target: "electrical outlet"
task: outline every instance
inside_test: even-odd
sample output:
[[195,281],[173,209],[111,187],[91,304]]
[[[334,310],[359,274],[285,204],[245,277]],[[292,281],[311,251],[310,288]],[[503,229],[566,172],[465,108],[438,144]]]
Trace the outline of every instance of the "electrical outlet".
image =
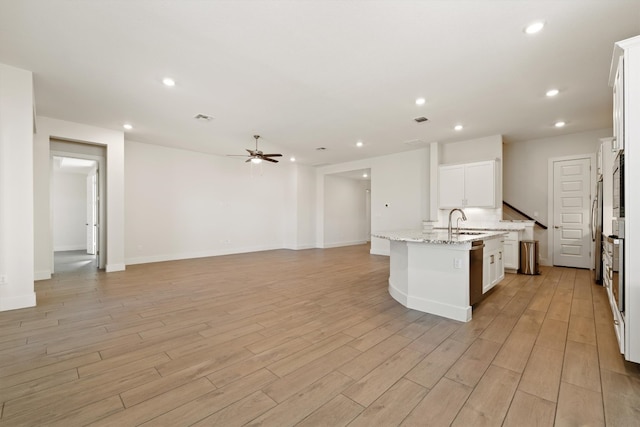
[[3,285],[7,283],[7,276],[5,275],[0,275],[0,285]]
[[462,259],[456,258],[454,258],[454,268],[457,269],[461,269],[462,267]]

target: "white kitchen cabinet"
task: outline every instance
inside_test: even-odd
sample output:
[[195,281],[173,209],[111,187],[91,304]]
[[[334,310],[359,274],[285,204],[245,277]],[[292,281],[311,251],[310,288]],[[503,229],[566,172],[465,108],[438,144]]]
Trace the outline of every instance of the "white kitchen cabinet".
[[476,207],[495,208],[496,192],[496,165],[494,160],[473,163],[454,165],[441,165],[439,168],[439,207],[443,209],[469,207]]
[[603,186],[602,199],[602,231],[604,235],[609,235],[613,234],[612,230],[613,210],[613,172],[614,154],[612,151],[612,143],[613,137],[600,139],[601,143],[600,145],[602,153],[602,171],[601,169]]
[[516,272],[519,268],[519,232],[515,231],[509,233],[505,236],[504,243],[504,269],[512,272]]
[[640,256],[637,243],[639,235],[634,225],[640,224],[640,198],[636,197],[640,180],[640,151],[636,152],[640,146],[640,122],[638,118],[640,110],[640,35],[632,38],[615,43],[609,83],[613,87],[614,131],[613,149],[624,149],[624,162],[625,220],[626,224],[622,251],[624,262],[620,272],[623,276],[624,320],[614,311],[616,331],[619,336],[620,348],[624,350],[624,359],[640,364],[640,265],[637,261]]
[[439,206],[442,208],[464,207],[463,201],[465,198],[464,165],[450,165],[448,166],[440,166],[439,171]]
[[499,238],[486,240],[483,255],[483,293],[485,293],[495,286],[499,282],[504,279],[504,261],[503,238]]
[[[495,281],[494,285],[498,284],[500,282],[504,279],[504,251],[505,250],[501,249],[498,252],[498,257],[496,261],[496,266]],[[504,241],[503,243],[503,248],[504,246]]]
[[624,55],[620,55],[617,59],[617,64],[614,64],[615,68],[615,72],[612,83],[613,93],[613,131],[612,150],[616,151],[624,149],[624,66]]

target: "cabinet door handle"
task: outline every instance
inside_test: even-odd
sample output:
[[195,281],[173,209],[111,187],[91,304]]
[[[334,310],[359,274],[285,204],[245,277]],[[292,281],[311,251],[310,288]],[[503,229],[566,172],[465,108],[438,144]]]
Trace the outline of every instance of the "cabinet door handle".
[[494,255],[491,255],[490,258],[490,264],[493,264],[494,262]]

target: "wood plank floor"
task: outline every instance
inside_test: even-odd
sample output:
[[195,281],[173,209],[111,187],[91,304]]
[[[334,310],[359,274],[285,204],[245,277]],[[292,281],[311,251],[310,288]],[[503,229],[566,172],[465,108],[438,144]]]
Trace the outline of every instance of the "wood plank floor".
[[60,425],[255,426],[422,426],[426,425],[503,426],[627,426],[640,425],[640,371],[638,365],[625,362],[617,350],[609,306],[603,288],[592,283],[589,271],[563,268],[542,268],[542,276],[509,275],[474,309],[472,322],[462,323],[406,309],[387,295],[389,258],[370,255],[365,245],[322,250],[274,251],[132,266],[124,272],[106,274],[94,271],[65,272],[50,280],[36,283],[38,307],[0,313],[0,426]]

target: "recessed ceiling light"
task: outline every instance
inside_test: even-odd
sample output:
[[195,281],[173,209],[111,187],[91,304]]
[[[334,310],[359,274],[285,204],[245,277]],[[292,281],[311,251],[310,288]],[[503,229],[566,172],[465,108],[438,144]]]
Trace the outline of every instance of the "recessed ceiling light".
[[559,121],[555,123],[554,126],[558,128],[564,127],[566,123],[563,121]]
[[362,178],[367,178],[368,176],[367,172],[366,174],[365,172],[362,176],[364,177]]
[[415,102],[418,106],[424,105],[426,101],[425,98],[417,98]]
[[363,146],[363,142],[361,141],[357,141],[356,145],[357,147],[361,147]]
[[290,161],[293,162],[297,161],[296,160],[296,158],[292,156],[291,158],[290,156]]
[[463,128],[463,126],[459,124],[455,126],[454,129],[454,130],[459,131],[461,131]]
[[124,123],[126,124],[123,124],[123,128],[127,130],[132,130],[133,128],[134,127],[130,124],[128,123]]
[[547,97],[553,97],[559,94],[559,90],[557,89],[551,89],[547,91],[546,94]]
[[527,34],[534,34],[539,32],[544,28],[545,24],[543,21],[539,21],[529,24],[523,31]]
[[166,78],[163,78],[162,82],[165,86],[172,87],[176,85],[175,80],[169,77],[164,77]]

